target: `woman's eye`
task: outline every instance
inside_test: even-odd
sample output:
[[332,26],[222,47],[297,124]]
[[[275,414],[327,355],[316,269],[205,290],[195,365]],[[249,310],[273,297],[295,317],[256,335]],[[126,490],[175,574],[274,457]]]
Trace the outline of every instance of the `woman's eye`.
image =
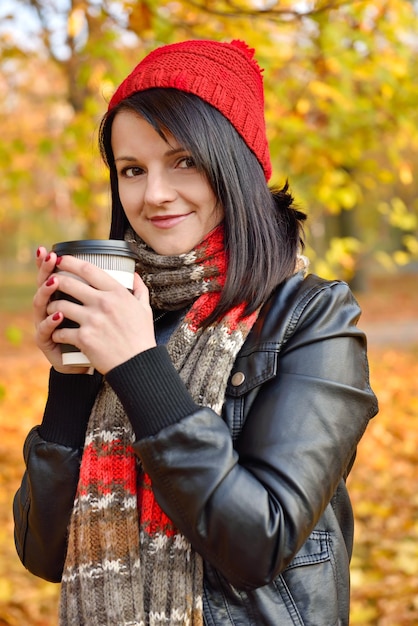
[[190,156],[186,156],[188,157],[184,157],[179,161],[178,166],[185,169],[197,167],[196,166],[194,159]]
[[129,166],[131,167],[126,167],[122,169],[121,173],[123,177],[132,178],[141,175],[143,170],[139,167],[135,167]]

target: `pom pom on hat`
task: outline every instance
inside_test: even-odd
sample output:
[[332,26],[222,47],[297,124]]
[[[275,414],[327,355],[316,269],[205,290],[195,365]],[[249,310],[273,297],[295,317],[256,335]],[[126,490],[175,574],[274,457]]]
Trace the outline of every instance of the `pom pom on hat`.
[[271,175],[271,164],[265,126],[262,71],[254,57],[254,49],[249,48],[245,42],[237,40],[227,43],[205,40],[191,40],[163,46],[154,50],[141,61],[117,89],[109,104],[109,111],[118,105],[121,101],[137,92],[156,87],[173,88],[197,95],[217,109],[229,120],[255,155],[263,168],[267,181]]

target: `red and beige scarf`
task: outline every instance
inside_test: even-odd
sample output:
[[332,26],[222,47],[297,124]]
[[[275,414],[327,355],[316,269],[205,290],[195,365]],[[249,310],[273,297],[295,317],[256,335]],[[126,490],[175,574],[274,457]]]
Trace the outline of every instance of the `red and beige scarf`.
[[[92,411],[88,425],[76,497],[70,524],[67,556],[62,581],[60,626],[151,626],[165,624],[172,626],[201,626],[203,622],[202,610],[203,568],[202,559],[159,507],[153,495],[151,478],[143,472],[133,449],[134,437],[132,428],[119,400],[108,384],[104,383]],[[167,348],[174,365],[196,403],[211,408],[221,415],[227,381],[235,359],[257,317],[258,312],[243,318],[244,305],[231,309],[225,316],[203,331],[200,323],[217,305],[225,279],[227,258],[224,250],[223,227],[219,225],[190,253],[173,257],[159,256],[135,238],[140,256],[140,273],[150,290],[151,302],[154,308],[176,310],[191,304],[190,309],[171,336]]]

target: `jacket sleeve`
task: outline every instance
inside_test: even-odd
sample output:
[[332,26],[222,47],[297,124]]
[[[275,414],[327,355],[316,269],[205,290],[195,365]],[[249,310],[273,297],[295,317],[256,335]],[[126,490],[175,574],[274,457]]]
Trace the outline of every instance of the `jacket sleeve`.
[[60,582],[66,553],[67,529],[73,505],[78,480],[80,461],[88,418],[101,381],[101,376],[96,373],[92,376],[86,375],[62,375],[51,369],[48,400],[41,425],[31,430],[24,444],[24,457],[26,468],[21,485],[14,498],[13,508],[15,527],[15,541],[17,552],[22,562],[29,571],[38,576],[52,582]]
[[[278,355],[276,375],[259,388],[248,412],[243,430],[234,445],[227,425],[211,409],[195,407],[182,417],[169,415],[164,426],[162,416],[152,414],[154,405],[166,404],[164,410],[169,412],[169,399],[178,396],[177,407],[182,404],[183,390],[171,390],[168,399],[160,401],[165,395],[162,380],[175,387],[175,376],[168,370],[152,384],[131,391],[129,378],[112,371],[110,378],[116,389],[123,390],[125,405],[138,436],[136,449],[151,480],[158,503],[197,550],[235,586],[248,589],[265,585],[287,566],[303,544],[326,508],[345,473],[369,420],[377,411],[376,399],[369,385],[364,335],[355,327],[360,311],[346,284],[323,282],[307,291],[285,321],[287,339]],[[135,399],[139,389],[148,396],[147,412],[141,411]]]

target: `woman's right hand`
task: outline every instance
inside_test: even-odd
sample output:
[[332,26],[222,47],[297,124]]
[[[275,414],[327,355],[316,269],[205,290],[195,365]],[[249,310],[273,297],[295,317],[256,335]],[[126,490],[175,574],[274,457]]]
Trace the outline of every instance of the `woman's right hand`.
[[38,248],[36,262],[38,269],[37,282],[38,288],[33,299],[33,306],[34,322],[36,331],[35,336],[36,343],[39,348],[44,354],[56,371],[67,374],[87,373],[90,368],[64,365],[62,363],[61,346],[52,340],[52,335],[63,320],[62,313],[57,313],[52,315],[48,315],[47,310],[48,303],[52,295],[57,288],[57,281],[53,275],[57,261],[57,255],[53,252],[50,253],[42,246]]

